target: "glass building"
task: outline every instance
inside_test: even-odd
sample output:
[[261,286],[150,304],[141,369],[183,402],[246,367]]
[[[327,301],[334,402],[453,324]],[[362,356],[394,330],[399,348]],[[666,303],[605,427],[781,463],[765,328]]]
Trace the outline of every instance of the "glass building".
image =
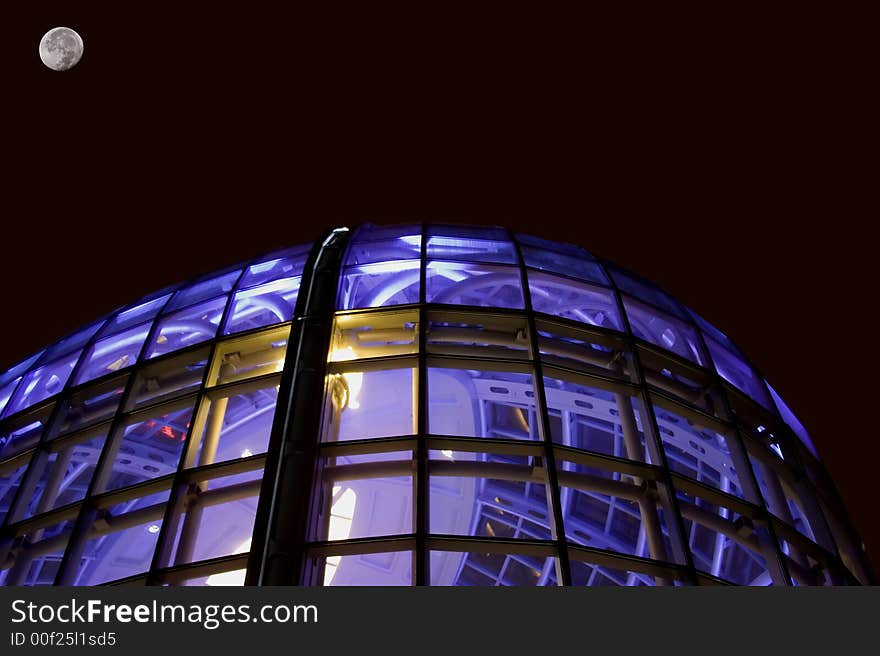
[[437,225],[336,228],[317,243],[270,254],[141,299],[71,334],[0,375],[0,583],[7,585],[704,585],[848,585],[874,582],[858,538],[802,424],[730,339],[650,282],[574,247],[492,228]]

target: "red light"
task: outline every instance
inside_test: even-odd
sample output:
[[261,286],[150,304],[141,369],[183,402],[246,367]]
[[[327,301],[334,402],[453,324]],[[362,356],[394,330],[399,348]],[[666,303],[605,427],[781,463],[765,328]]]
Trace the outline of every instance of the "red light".
[[175,436],[173,429],[169,425],[164,425],[160,430],[161,433],[166,436],[174,440]]

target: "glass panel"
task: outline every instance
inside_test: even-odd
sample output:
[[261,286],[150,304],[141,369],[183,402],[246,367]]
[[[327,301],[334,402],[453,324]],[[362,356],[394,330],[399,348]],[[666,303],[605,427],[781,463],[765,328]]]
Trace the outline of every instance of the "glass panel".
[[95,385],[89,386],[63,401],[53,432],[54,436],[66,435],[79,429],[97,424],[112,418],[115,414],[123,394],[127,378],[126,374],[121,376]]
[[[790,408],[771,386],[767,382],[767,387],[783,419],[786,423],[816,458],[818,458],[818,453],[806,429],[801,422]],[[0,402],[1,407],[3,402]]]
[[417,369],[407,368],[364,371],[348,370],[358,366],[345,364],[345,373],[331,373],[328,377],[327,393],[331,400],[325,413],[322,440],[326,442],[405,435],[416,433],[414,401],[418,384]]
[[334,321],[333,337],[329,359],[332,362],[415,353],[418,348],[416,330],[419,318],[418,310],[404,312],[375,312],[360,314],[349,314],[337,316]]
[[405,238],[410,239],[420,236],[422,229],[420,225],[399,224],[395,225],[378,225],[367,223],[358,227],[352,239],[353,242],[378,241],[395,239],[396,238]]
[[169,494],[167,490],[149,496],[119,503],[110,508],[105,517],[97,521],[91,530],[83,551],[83,557],[76,585],[95,585],[128,577],[147,572],[151,564]]
[[60,356],[82,348],[103,324],[103,320],[90,325],[86,328],[66,337],[47,349],[40,360],[41,365]]
[[288,339],[290,332],[290,326],[283,327],[258,333],[245,337],[223,341],[218,343],[207,381],[208,386],[230,383],[269,374],[278,373],[283,370]]
[[420,289],[420,268],[418,259],[410,260],[390,260],[371,264],[350,266],[345,268],[340,280],[337,309],[354,309],[419,303]]
[[177,292],[166,308],[165,314],[211,298],[227,294],[231,291],[240,274],[238,269],[194,284]]
[[694,362],[702,366],[706,366],[706,360],[702,350],[696,328],[672,316],[626,297],[622,297],[633,334],[637,337]]
[[658,584],[654,576],[648,574],[577,561],[571,561],[572,584],[576,586],[605,587],[628,586],[654,586]]
[[131,485],[172,473],[177,469],[192,414],[192,401],[187,400],[185,406],[181,402],[158,408],[129,421],[114,438],[103,471],[96,484],[96,491],[107,491]]
[[120,311],[114,318],[107,322],[101,333],[101,337],[111,334],[117,333],[127,328],[137,325],[145,323],[151,320],[160,312],[167,302],[171,294],[169,293],[152,299],[143,301],[136,305]]
[[0,386],[0,417],[3,417],[3,412],[7,405],[21,379],[20,377],[12,380],[4,386]]
[[421,235],[417,227],[415,232],[390,239],[365,242],[358,239],[350,244],[345,260],[345,266],[362,265],[387,262],[391,263],[415,259],[419,259],[421,254]]
[[210,348],[206,347],[193,352],[189,352],[177,357],[153,363],[141,369],[138,373],[127,402],[127,410],[173,399],[198,388],[201,384]]
[[452,224],[446,225],[434,224],[428,226],[428,236],[441,236],[465,239],[476,239],[502,241],[510,241],[510,235],[506,229],[497,227],[490,227]]
[[[743,531],[743,524],[750,525],[749,521],[730,509],[712,503],[704,499],[678,491],[679,504],[683,517],[685,531],[696,568],[711,575],[742,585],[761,586],[772,585],[772,580],[761,553],[758,539],[754,533]],[[721,526],[726,528],[722,533]]]
[[623,330],[614,293],[609,289],[531,270],[528,274],[532,304],[534,311],[554,315],[595,326],[618,330]]
[[172,352],[211,339],[215,336],[227,301],[227,297],[221,297],[201,304],[189,307],[162,319],[152,343],[147,352],[149,358]]
[[[68,520],[46,528],[35,529],[15,539],[14,559],[4,559],[10,568],[0,571],[0,585],[13,586],[48,586],[53,585],[73,527],[74,521]],[[5,565],[0,561],[0,568]]]
[[651,283],[615,268],[609,268],[612,278],[620,290],[630,296],[650,304],[675,316],[684,321],[689,322],[690,318],[684,311],[681,305],[674,299]]
[[187,458],[186,466],[199,466],[248,457],[266,452],[271,434],[278,391],[278,384],[269,384],[262,388],[220,398],[204,399],[193,434],[192,455]]
[[566,255],[557,251],[545,250],[524,246],[521,248],[524,260],[527,266],[545,271],[600,284],[607,287],[609,283],[600,265],[584,255]]
[[[406,551],[388,552],[326,557],[323,580],[323,586],[410,586],[412,581],[412,552]],[[316,565],[320,567],[320,559],[316,559]]]
[[24,475],[32,454],[26,454],[22,457],[0,463],[0,526],[4,522],[6,515],[10,509],[18,489],[22,483]]
[[39,352],[18,363],[18,364],[5,371],[0,377],[0,387],[4,386],[14,379],[18,379],[23,374],[40,358],[44,351],[39,351]]
[[27,476],[37,476],[36,485],[24,511],[24,518],[50,511],[56,508],[81,500],[85,497],[106,438],[106,431],[102,431],[96,435],[70,439],[52,444],[53,451],[40,453],[32,460],[32,471]]
[[144,324],[100,340],[93,345],[85,357],[74,382],[78,384],[125,368],[135,364],[150,330],[151,324]]
[[524,307],[521,275],[518,268],[470,263],[439,261],[430,261],[427,266],[427,303],[437,303],[520,309]]
[[514,244],[507,239],[495,240],[478,239],[462,236],[451,236],[430,234],[433,230],[429,229],[429,235],[427,245],[427,257],[433,259],[456,260],[491,262],[506,264],[515,264],[517,260]]
[[20,384],[6,412],[7,416],[31,406],[62,391],[74,367],[79,356],[79,351],[63,357],[51,363],[42,366],[26,375]]
[[749,364],[711,339],[707,339],[706,343],[717,371],[720,376],[766,408],[773,408],[763,381]]
[[257,286],[275,280],[296,278],[302,276],[305,264],[312,246],[310,243],[289,249],[272,255],[262,261],[248,267],[239,283],[238,288],[243,289]]
[[530,355],[530,345],[528,335],[528,324],[525,317],[479,314],[451,311],[431,311],[428,318],[427,344],[428,352],[451,355],[528,359]]
[[538,322],[539,348],[543,362],[607,376],[617,376],[629,380],[629,358],[620,356],[627,349],[622,341],[601,337],[567,327],[544,322]]
[[411,450],[388,453],[324,458],[321,478],[319,499],[323,505],[319,508],[311,537],[312,540],[340,540],[412,533],[413,480],[411,474],[413,470]]
[[[553,442],[570,447],[622,458],[644,462],[646,458],[644,430],[644,421],[640,405],[634,397],[622,392],[614,393],[584,384],[564,381],[559,379],[545,376],[544,383],[550,419],[550,430]],[[636,432],[630,436],[626,432],[632,425]]]
[[228,569],[225,571],[217,571],[210,575],[187,579],[173,585],[189,587],[208,586],[217,587],[244,586],[246,577],[246,569]]
[[230,555],[248,553],[250,549],[259,494],[262,481],[262,470],[201,481],[190,487],[190,498],[185,506],[178,509],[173,520],[173,530],[169,536],[171,547],[168,564],[178,565]]
[[430,533],[513,539],[551,540],[548,499],[543,477],[537,480],[535,472],[543,472],[534,457],[450,451],[432,451],[430,455]]
[[0,461],[4,460],[33,447],[40,441],[51,411],[51,406],[19,417],[0,428]]
[[746,499],[726,438],[720,433],[710,427],[700,425],[680,414],[655,404],[654,409],[660,435],[670,469],[682,475],[699,481],[725,492]]
[[533,378],[531,374],[430,367],[428,371],[428,428],[430,433],[440,435],[534,440],[540,438],[536,412]]
[[536,556],[521,554],[431,551],[431,586],[556,586],[556,558],[550,557]]
[[234,295],[230,312],[224,331],[224,335],[289,321],[293,318],[301,281],[300,277],[275,280],[251,289],[240,290]]

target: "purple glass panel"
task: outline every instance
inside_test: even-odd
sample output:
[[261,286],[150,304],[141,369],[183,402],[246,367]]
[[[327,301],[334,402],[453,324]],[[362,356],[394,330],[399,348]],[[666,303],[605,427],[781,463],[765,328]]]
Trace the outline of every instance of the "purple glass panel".
[[0,387],[4,386],[14,379],[19,379],[21,375],[28,371],[35,362],[40,358],[44,351],[39,351],[39,352],[18,363],[18,364],[12,367],[0,376]]
[[142,368],[138,373],[127,401],[127,410],[170,400],[181,396],[196,389],[201,385],[209,351],[209,346],[202,349],[188,352],[180,356],[154,363]]
[[[642,418],[636,399],[624,394],[616,394],[586,385],[567,382],[550,377],[544,377],[544,384],[550,418],[550,428],[552,439],[555,443],[575,448],[632,460],[644,461],[646,457]],[[621,412],[630,412],[638,431],[638,453],[630,453],[624,439]]]
[[388,552],[327,557],[324,569],[323,585],[328,586],[410,586],[412,581],[412,551]]
[[463,225],[428,225],[428,237],[439,236],[467,239],[475,239],[501,241],[510,241],[510,236],[507,230],[503,228]]
[[419,299],[420,282],[419,259],[393,260],[371,264],[348,266],[341,277],[337,302],[338,309],[348,309],[365,308],[417,303]]
[[695,312],[688,308],[688,312],[707,339],[713,339],[725,348],[741,358],[744,357],[742,353],[730,339],[720,330],[708,322]]
[[166,308],[164,313],[169,313],[184,307],[230,292],[235,284],[241,272],[237,269],[194,284],[177,292]]
[[230,555],[247,553],[250,549],[262,475],[262,471],[252,471],[247,473],[199,482],[200,493],[198,502],[189,504],[174,521],[173,542],[170,558],[172,563],[177,565]]
[[553,586],[557,585],[556,578],[556,558],[518,554],[507,554],[441,551],[430,551],[431,586]]
[[[511,539],[550,539],[550,516],[545,484],[532,481],[532,468],[536,466],[533,457],[450,451],[432,451],[430,455],[429,513],[431,533]],[[521,468],[522,480],[516,480],[515,467]]]
[[42,409],[34,413],[28,413],[24,416],[17,419],[11,424],[5,424],[0,430],[0,461],[34,447],[40,440],[52,407]]
[[350,242],[385,241],[400,238],[409,238],[415,236],[420,236],[422,229],[420,225],[401,224],[397,225],[378,225],[366,223],[358,227]]
[[[806,429],[797,417],[785,402],[767,382],[767,386],[774,401],[783,419],[786,423],[795,433],[804,445],[818,458],[818,453]],[[1,406],[3,401],[0,401]]]
[[521,275],[518,267],[444,261],[430,261],[427,266],[427,303],[437,303],[520,309],[524,307]]
[[19,385],[6,410],[6,416],[11,415],[61,392],[65,385],[74,367],[79,356],[79,352],[75,352],[38,368],[27,374]]
[[124,523],[123,516],[138,511],[144,511],[148,508],[153,509],[153,517],[139,524],[117,531],[108,532],[103,523],[96,525],[92,534],[100,533],[86,542],[79,574],[75,585],[96,585],[144,573],[149,570],[162,523],[162,514],[170,493],[165,491],[150,496],[118,504],[110,509],[109,513],[111,518],[108,523],[111,531],[114,524],[113,519],[120,523]]
[[408,368],[338,374],[331,376],[328,384],[332,386],[332,394],[344,399],[342,409],[332,408],[333,415],[325,417],[323,441],[331,441],[386,437],[414,434],[415,428],[414,424],[413,387],[417,383],[416,370]]
[[165,411],[158,409],[155,416],[137,421],[126,426],[122,435],[114,439],[122,439],[112,461],[104,465],[112,467],[101,477],[107,481],[99,491],[108,491],[138,483],[172,473],[177,469],[192,413],[192,407]]
[[38,364],[42,365],[74,350],[80,350],[98,330],[104,322],[101,320],[59,341],[45,351]]
[[[740,585],[764,586],[773,584],[760,550],[756,533],[747,534],[741,531],[742,519],[739,514],[727,508],[713,504],[701,498],[692,496],[678,491],[679,504],[682,512],[685,531],[696,569]],[[729,526],[726,534],[692,519],[693,516],[699,517],[702,512],[718,516],[717,523]]]
[[329,511],[324,513],[323,523],[311,537],[316,540],[338,540],[406,534],[412,533],[413,480],[411,476],[394,476],[337,480],[337,474],[331,466],[324,469],[324,483],[331,497]]
[[393,239],[366,242],[358,240],[353,241],[348,248],[345,259],[345,265],[350,266],[390,262],[397,262],[420,258],[421,252],[421,235],[417,228],[413,233],[399,236]]
[[717,371],[720,376],[766,408],[770,409],[773,407],[763,381],[749,364],[733,353],[712,339],[706,339],[706,343]]
[[223,334],[230,334],[292,320],[301,281],[301,277],[278,279],[253,288],[237,291],[233,298],[231,310]]
[[302,275],[307,258],[312,246],[308,244],[289,249],[272,255],[260,262],[248,267],[239,283],[238,288],[243,289],[258,286],[276,280],[299,277]]
[[670,469],[680,474],[716,488],[726,493],[745,498],[739,476],[734,467],[732,456],[725,437],[712,429],[695,425],[691,420],[655,404],[654,409],[660,435]]
[[202,431],[194,437],[197,451],[193,454],[191,466],[197,466],[249,457],[266,452],[272,427],[277,396],[277,386],[271,386],[263,389],[223,398],[211,400]]
[[685,312],[683,308],[676,300],[648,281],[636,277],[617,268],[608,268],[610,273],[620,291],[634,298],[648,303],[673,315],[686,322],[690,322],[690,318]]
[[121,376],[86,388],[73,395],[62,403],[56,423],[53,429],[53,437],[62,436],[73,432],[85,427],[94,425],[112,419],[119,405],[125,387],[127,375]]
[[13,586],[48,586],[53,585],[73,527],[73,519],[45,528],[35,529],[19,537],[20,543],[29,545],[29,549],[19,549],[15,560],[23,559],[8,569],[0,571],[0,585]]
[[32,463],[32,468],[40,468],[39,477],[32,497],[26,507],[24,517],[31,517],[80,500],[85,496],[106,438],[106,431],[97,436],[86,440],[75,440],[56,445],[55,451],[38,455]]
[[582,249],[565,244],[559,244],[519,234],[517,238],[521,245],[521,250],[525,264],[530,267],[552,273],[556,273],[575,278],[608,286],[609,282],[601,266],[595,262],[594,258]]
[[538,323],[539,346],[542,362],[604,375],[611,374],[629,379],[628,359],[620,358],[615,360],[616,353],[614,349],[600,344],[588,334],[580,333],[581,337],[573,336],[578,333],[557,334],[555,327],[549,326],[547,330],[543,330],[546,324]]
[[5,385],[0,387],[0,417],[3,417],[3,412],[7,405],[21,379],[22,378],[15,378]]
[[431,367],[428,371],[428,429],[430,433],[438,435],[534,440],[540,438],[535,411],[534,385],[532,375],[526,374]]
[[694,362],[702,366],[706,366],[706,359],[704,355],[696,328],[689,324],[657,309],[624,296],[623,299],[626,311],[633,333],[637,337]]
[[108,321],[102,330],[100,336],[103,337],[110,334],[116,333],[136,325],[143,324],[153,319],[162,309],[172,294],[168,293],[149,300],[143,301],[134,306],[125,309],[121,311]]
[[187,308],[169,316],[162,318],[152,343],[148,348],[147,357],[151,358],[185,348],[213,338],[216,334],[227,300],[225,296]]
[[78,384],[112,373],[133,365],[137,360],[144,342],[149,334],[151,324],[147,323],[100,340],[94,343],[85,357],[74,382]]
[[30,460],[29,453],[27,456],[0,464],[0,525],[4,522],[6,515],[10,509],[15,497],[17,491],[23,480],[24,474]]
[[572,584],[576,586],[605,587],[628,586],[653,586],[657,585],[655,578],[648,574],[608,567],[590,563],[575,561],[571,561]]
[[535,311],[554,315],[595,326],[618,330],[622,330],[617,304],[612,291],[606,288],[532,270],[529,270],[528,275],[532,306]]
[[499,240],[476,239],[460,236],[429,235],[427,245],[427,257],[431,259],[490,262],[505,264],[515,264],[517,260],[514,244],[507,239]]

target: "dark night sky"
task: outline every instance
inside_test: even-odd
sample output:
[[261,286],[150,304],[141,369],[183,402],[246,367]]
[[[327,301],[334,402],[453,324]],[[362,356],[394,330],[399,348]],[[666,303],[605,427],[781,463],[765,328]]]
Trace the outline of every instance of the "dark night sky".
[[[245,4],[230,12],[217,4],[46,3],[4,19],[2,102],[4,113],[0,280],[4,280],[0,370],[114,307],[161,287],[277,247],[309,241],[333,225],[428,219],[505,225],[555,240],[574,242],[657,281],[733,337],[805,421],[880,571],[876,473],[880,453],[874,416],[876,349],[865,345],[877,279],[875,242],[867,226],[878,214],[866,160],[869,86],[860,62],[868,61],[866,41],[850,31],[860,18],[798,15],[525,15],[362,10],[322,16]],[[36,53],[39,37],[56,24],[74,27],[85,40],[85,57],[74,70],[58,74],[43,67]]]

